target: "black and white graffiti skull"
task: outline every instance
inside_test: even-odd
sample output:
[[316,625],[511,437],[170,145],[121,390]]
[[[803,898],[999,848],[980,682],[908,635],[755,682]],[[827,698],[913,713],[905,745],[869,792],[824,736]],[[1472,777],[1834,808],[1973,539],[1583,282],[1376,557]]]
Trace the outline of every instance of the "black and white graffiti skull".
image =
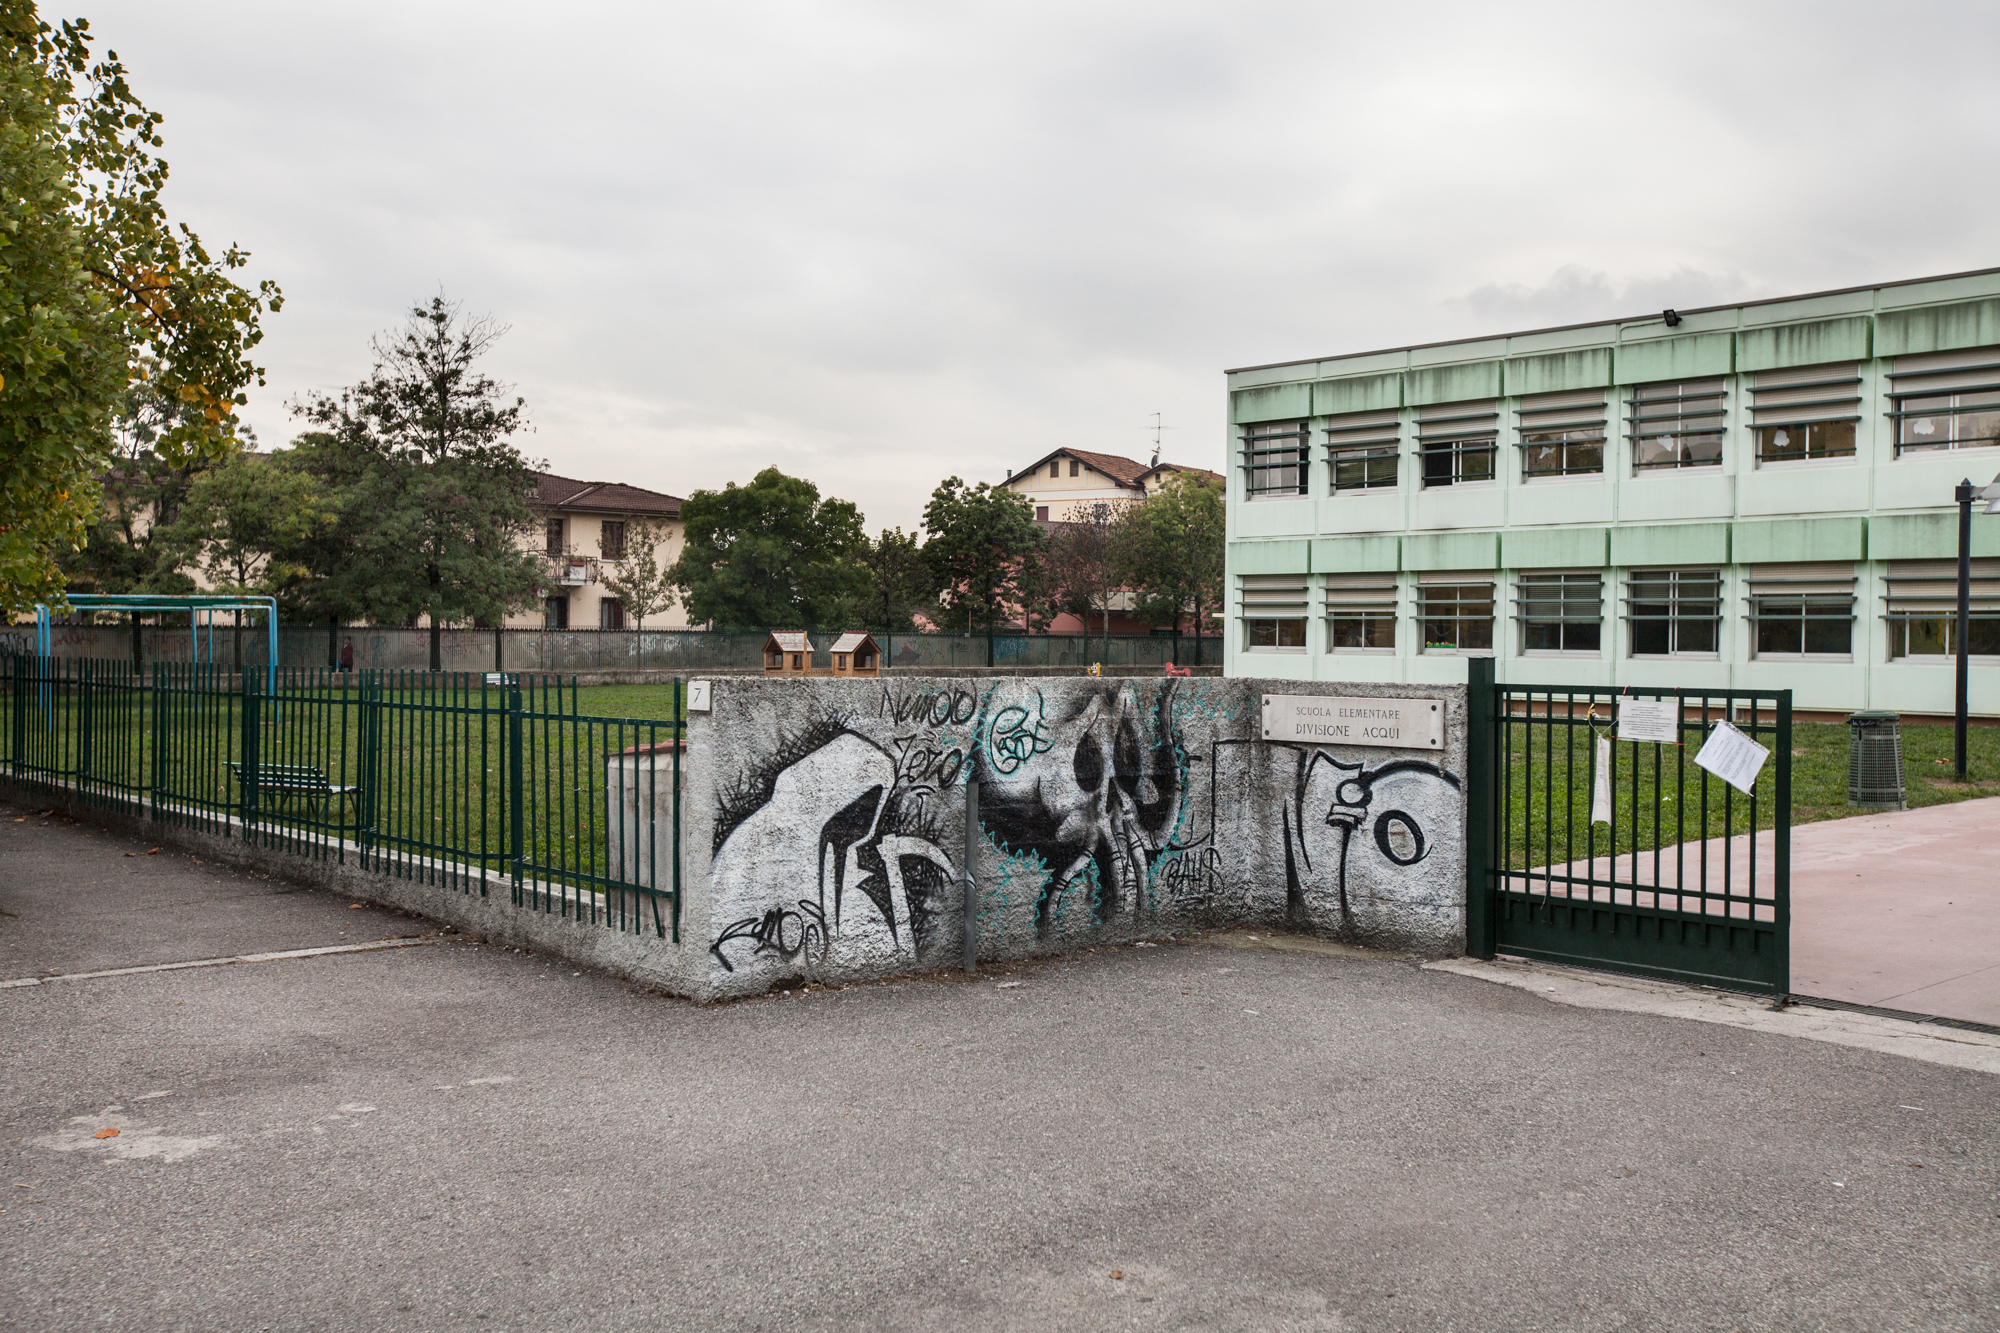
[[1144,705],[1131,687],[1064,692],[1054,718],[1041,689],[1018,684],[988,705],[993,720],[975,772],[982,785],[982,824],[1011,851],[1039,856],[1051,877],[1037,905],[1037,924],[1046,925],[1052,910],[1087,883],[1096,920],[1106,921],[1144,906],[1149,867],[1178,819],[1185,779],[1171,732],[1170,685]]

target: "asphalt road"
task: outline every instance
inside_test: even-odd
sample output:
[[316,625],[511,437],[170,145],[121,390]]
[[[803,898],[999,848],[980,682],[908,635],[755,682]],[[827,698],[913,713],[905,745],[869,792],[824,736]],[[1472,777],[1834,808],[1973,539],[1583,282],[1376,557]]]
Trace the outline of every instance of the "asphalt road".
[[[2000,1326],[2000,1096],[1994,1077],[1846,1047],[1642,1014],[1578,1008],[1407,962],[1186,945],[1107,951],[968,980],[929,978],[701,1008],[536,956],[447,937],[412,947],[1,988],[0,1327],[40,1330],[553,1329],[819,1330],[1992,1329]],[[76,825],[0,807],[0,974],[8,979],[426,934],[431,926]]]

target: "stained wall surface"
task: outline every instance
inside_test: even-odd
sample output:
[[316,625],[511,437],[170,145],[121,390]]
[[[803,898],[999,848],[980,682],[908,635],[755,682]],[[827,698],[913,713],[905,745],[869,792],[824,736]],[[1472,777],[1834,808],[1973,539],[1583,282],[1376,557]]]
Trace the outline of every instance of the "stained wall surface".
[[[858,979],[953,964],[961,954],[966,780],[980,783],[981,805],[975,870],[980,958],[1013,958],[1212,925],[1256,924],[1434,955],[1460,953],[1464,936],[1464,687],[1220,679],[1001,678],[993,679],[715,680],[712,712],[691,715],[684,821],[688,896],[683,948],[707,948],[708,996],[759,992],[792,978]],[[1264,693],[1439,698],[1447,711],[1443,751],[1288,744],[1260,738]]]

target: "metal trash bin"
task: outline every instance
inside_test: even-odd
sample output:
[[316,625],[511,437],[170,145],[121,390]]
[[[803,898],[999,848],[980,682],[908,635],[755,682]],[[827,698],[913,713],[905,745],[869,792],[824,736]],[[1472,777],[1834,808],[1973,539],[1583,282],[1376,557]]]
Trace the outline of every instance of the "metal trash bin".
[[1852,806],[1871,809],[1905,809],[1906,804],[1899,714],[1885,711],[1862,711],[1849,715],[1850,743],[1848,786],[1848,803]]

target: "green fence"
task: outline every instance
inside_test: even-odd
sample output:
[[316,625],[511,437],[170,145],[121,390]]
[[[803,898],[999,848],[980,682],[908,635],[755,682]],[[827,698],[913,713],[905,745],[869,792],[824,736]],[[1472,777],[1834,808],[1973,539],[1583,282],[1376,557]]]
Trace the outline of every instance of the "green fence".
[[[758,669],[768,631],[474,629],[445,629],[440,636],[441,664],[446,671],[556,673],[644,670],[686,674],[724,669]],[[1087,667],[1093,662],[1122,667],[1221,666],[1223,642],[1219,636],[1099,635],[909,633],[872,631],[889,667],[927,669],[946,667]],[[279,626],[279,666],[306,668],[334,666],[342,645],[352,643],[356,668],[386,670],[427,669],[430,649],[429,629],[363,626],[330,627],[324,623]],[[59,624],[53,632],[53,655],[64,659],[189,664],[191,636],[186,626],[145,624],[135,638],[129,623]],[[213,651],[218,665],[264,666],[268,650],[263,630],[216,627]],[[812,631],[817,666],[831,666],[829,651],[836,633]],[[13,648],[31,653],[31,635]]]
[[678,940],[680,907],[680,785],[685,731],[679,679],[672,682],[672,721],[581,715],[573,682],[521,685],[512,677],[466,673],[281,668],[274,676],[220,667],[14,657],[4,658],[6,770],[18,782],[92,803],[310,858],[329,859],[483,895],[494,877],[509,883],[516,906]]

